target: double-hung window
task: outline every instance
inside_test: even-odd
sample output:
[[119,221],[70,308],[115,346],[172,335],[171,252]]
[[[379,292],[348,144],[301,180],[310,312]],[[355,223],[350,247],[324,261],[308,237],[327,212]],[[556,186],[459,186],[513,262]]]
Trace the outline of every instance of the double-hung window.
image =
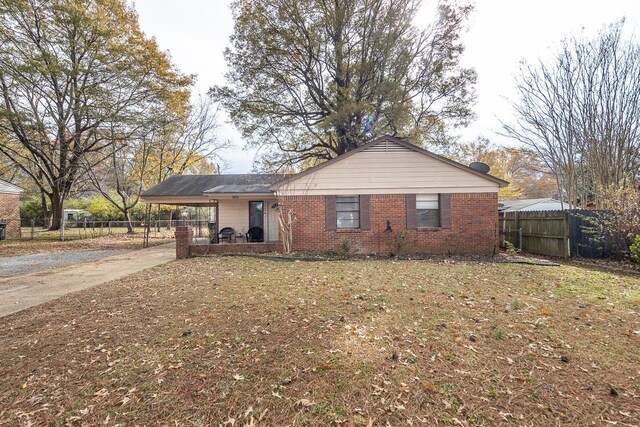
[[438,194],[425,194],[421,195],[416,195],[416,224],[418,228],[440,227],[440,215],[439,198]]
[[338,229],[351,228],[360,228],[360,196],[336,196],[336,211],[337,227]]

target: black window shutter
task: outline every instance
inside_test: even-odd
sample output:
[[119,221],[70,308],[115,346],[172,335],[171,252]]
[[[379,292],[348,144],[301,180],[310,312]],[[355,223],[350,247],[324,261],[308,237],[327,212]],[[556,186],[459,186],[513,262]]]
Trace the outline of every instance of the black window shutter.
[[336,201],[336,195],[326,195],[325,198],[325,225],[326,231],[335,231],[337,227]]
[[452,222],[451,199],[451,194],[439,194],[439,198],[440,220],[441,228],[446,229],[452,228]]
[[406,194],[406,227],[408,229],[417,229],[417,223],[416,200],[416,194]]
[[363,230],[371,230],[370,217],[370,195],[359,195],[360,223],[360,228]]

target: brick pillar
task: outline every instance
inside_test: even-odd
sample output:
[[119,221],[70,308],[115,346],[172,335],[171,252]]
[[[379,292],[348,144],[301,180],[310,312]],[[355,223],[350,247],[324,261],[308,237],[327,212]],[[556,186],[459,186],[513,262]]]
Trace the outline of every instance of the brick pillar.
[[189,248],[192,243],[193,235],[193,231],[191,227],[187,226],[177,226],[175,231],[176,245],[176,259],[181,259],[186,258],[190,256],[190,248]]

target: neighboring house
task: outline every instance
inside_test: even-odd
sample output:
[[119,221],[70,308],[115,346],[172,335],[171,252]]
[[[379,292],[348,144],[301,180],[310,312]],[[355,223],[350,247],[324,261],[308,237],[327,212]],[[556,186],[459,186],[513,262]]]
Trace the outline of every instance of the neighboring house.
[[505,200],[500,201],[498,205],[499,212],[511,212],[534,211],[555,211],[573,209],[568,203],[562,203],[561,201],[551,198],[542,198],[540,199]]
[[143,200],[150,203],[190,206],[211,206],[211,218],[221,227],[232,227],[237,230],[261,225],[265,231],[265,241],[279,241],[278,210],[295,212],[296,219],[292,226],[293,250],[308,251],[337,251],[348,247],[361,253],[385,253],[403,251],[413,253],[466,253],[487,254],[493,252],[498,241],[498,188],[506,186],[507,182],[437,155],[397,138],[385,136],[331,160],[297,174],[287,176],[275,174],[189,176],[173,176],[142,195]]
[[4,232],[0,231],[0,238],[3,236],[8,239],[16,238],[20,238],[20,194],[25,190],[4,180],[0,180],[0,227],[5,228]]
[[76,223],[83,220],[87,219],[91,216],[87,211],[80,209],[64,209],[63,214],[65,223]]

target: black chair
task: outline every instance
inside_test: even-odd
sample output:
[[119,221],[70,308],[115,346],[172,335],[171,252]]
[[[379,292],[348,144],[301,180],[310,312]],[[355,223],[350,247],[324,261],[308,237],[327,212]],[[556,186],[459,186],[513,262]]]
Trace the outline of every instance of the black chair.
[[251,227],[246,234],[246,238],[247,242],[263,242],[264,240],[264,232],[262,227],[254,226],[256,227]]
[[232,243],[232,239],[235,234],[235,230],[231,227],[223,227],[218,234],[220,243],[225,241],[229,243]]

